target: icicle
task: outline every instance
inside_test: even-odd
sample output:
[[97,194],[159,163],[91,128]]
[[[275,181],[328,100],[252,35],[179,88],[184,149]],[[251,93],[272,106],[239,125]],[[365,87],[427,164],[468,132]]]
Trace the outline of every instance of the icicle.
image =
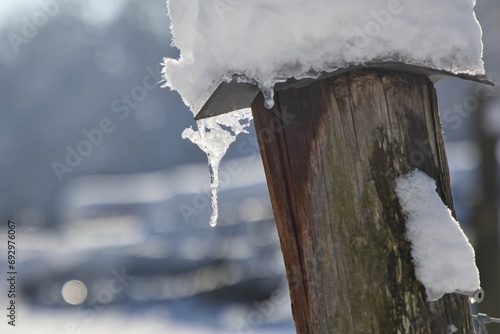
[[210,226],[214,227],[217,225],[218,215],[218,198],[219,176],[219,164],[215,165],[211,164],[209,160],[209,166],[211,178],[211,184],[210,188],[211,192],[211,198],[212,214],[210,220]]
[[218,217],[218,201],[219,171],[220,163],[231,143],[235,141],[237,135],[243,132],[248,133],[245,128],[249,126],[252,118],[250,109],[244,109],[202,120],[197,122],[198,131],[193,130],[192,127],[185,129],[182,134],[182,138],[188,139],[199,146],[207,155],[211,180],[211,186],[210,186],[212,201],[211,203],[213,212],[210,221],[212,227],[216,226]]
[[259,87],[263,94],[265,103],[264,103],[266,108],[269,109],[273,108],[274,104],[274,87],[276,83],[276,81],[273,81],[269,82],[265,82],[260,84]]

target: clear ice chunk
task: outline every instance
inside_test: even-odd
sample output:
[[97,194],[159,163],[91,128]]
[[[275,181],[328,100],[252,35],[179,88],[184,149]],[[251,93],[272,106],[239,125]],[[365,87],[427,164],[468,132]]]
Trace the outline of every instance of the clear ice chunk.
[[235,141],[239,133],[248,133],[245,129],[249,126],[252,119],[251,109],[242,109],[233,112],[197,121],[197,126],[198,130],[195,130],[191,127],[184,130],[182,134],[182,138],[187,139],[196,144],[206,153],[208,160],[211,182],[210,188],[211,194],[212,215],[210,219],[210,224],[212,227],[216,226],[218,218],[218,201],[219,173],[220,163],[231,143]]

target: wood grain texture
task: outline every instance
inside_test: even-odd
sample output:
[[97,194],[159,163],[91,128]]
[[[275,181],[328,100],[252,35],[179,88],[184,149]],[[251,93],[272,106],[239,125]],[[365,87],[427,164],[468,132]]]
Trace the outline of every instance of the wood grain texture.
[[297,333],[301,334],[364,333],[448,333],[448,326],[454,325],[460,333],[473,333],[467,297],[449,294],[437,302],[427,303],[424,287],[416,280],[409,245],[405,238],[405,221],[394,188],[394,179],[418,167],[437,181],[439,194],[449,207],[453,207],[448,168],[433,84],[425,76],[394,71],[359,70],[276,93],[274,109],[265,109],[262,94],[251,104],[287,272]]

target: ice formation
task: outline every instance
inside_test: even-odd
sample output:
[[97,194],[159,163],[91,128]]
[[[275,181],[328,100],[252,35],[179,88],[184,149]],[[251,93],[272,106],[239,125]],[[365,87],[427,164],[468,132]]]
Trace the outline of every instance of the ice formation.
[[396,191],[403,210],[407,217],[406,226],[406,235],[412,246],[411,252],[416,272],[416,277],[425,286],[429,302],[440,299],[446,293],[459,293],[471,295],[480,288],[479,275],[475,262],[474,251],[467,238],[447,207],[443,203],[436,191],[435,181],[424,173],[417,169],[410,173],[397,179],[396,184]]
[[237,135],[243,132],[248,132],[244,129],[250,125],[250,121],[252,117],[250,110],[245,109],[234,112],[202,120],[197,122],[198,131],[188,128],[183,131],[182,137],[190,140],[197,145],[207,154],[211,178],[211,185],[210,187],[212,199],[212,215],[210,221],[210,226],[216,226],[218,215],[218,195],[217,190],[219,186],[219,168],[221,160],[227,151],[231,143],[235,141]]
[[[165,85],[178,92],[195,115],[219,85],[236,74],[257,84],[264,94],[267,108],[273,106],[274,84],[292,78],[316,77],[321,73],[370,62],[390,61],[473,75],[484,74],[482,55],[481,29],[473,10],[476,0],[424,0],[414,1],[392,0],[355,0],[351,1],[307,0],[167,0],[174,46],[180,50],[180,59],[165,59],[163,73]],[[197,144],[210,154],[212,173],[215,177],[218,155],[209,146],[218,144],[205,138],[225,137],[226,133],[216,126],[210,127],[220,121],[206,121],[210,134],[201,127],[197,135],[187,130],[185,137],[196,140]],[[227,126],[236,134],[231,124],[237,124],[242,120],[237,117],[248,117],[248,111],[234,114]]]

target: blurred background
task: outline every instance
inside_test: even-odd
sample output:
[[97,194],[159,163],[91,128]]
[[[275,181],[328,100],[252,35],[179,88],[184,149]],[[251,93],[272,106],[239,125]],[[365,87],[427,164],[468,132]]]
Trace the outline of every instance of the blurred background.
[[[1,333],[135,333],[139,331],[170,333],[245,333],[271,334],[294,333],[282,259],[254,131],[240,136],[230,149],[221,169],[220,217],[218,227],[210,229],[209,173],[204,153],[180,136],[183,129],[194,124],[193,118],[176,93],[160,88],[162,57],[177,57],[178,51],[172,47],[165,2],[161,0],[21,0],[2,0],[0,4],[0,218],[0,240],[5,244],[7,219],[17,222],[18,318],[15,330],[2,321],[0,328]],[[475,246],[486,296],[480,310],[498,318],[500,266],[498,238],[498,173],[500,120],[500,90],[486,88],[457,79],[444,79],[436,84],[450,164],[457,216]],[[486,69],[492,80],[500,82],[500,4],[493,0],[478,0],[476,11],[484,31]],[[1,293],[0,304],[7,305],[6,294]],[[3,255],[0,270],[7,272]]]

